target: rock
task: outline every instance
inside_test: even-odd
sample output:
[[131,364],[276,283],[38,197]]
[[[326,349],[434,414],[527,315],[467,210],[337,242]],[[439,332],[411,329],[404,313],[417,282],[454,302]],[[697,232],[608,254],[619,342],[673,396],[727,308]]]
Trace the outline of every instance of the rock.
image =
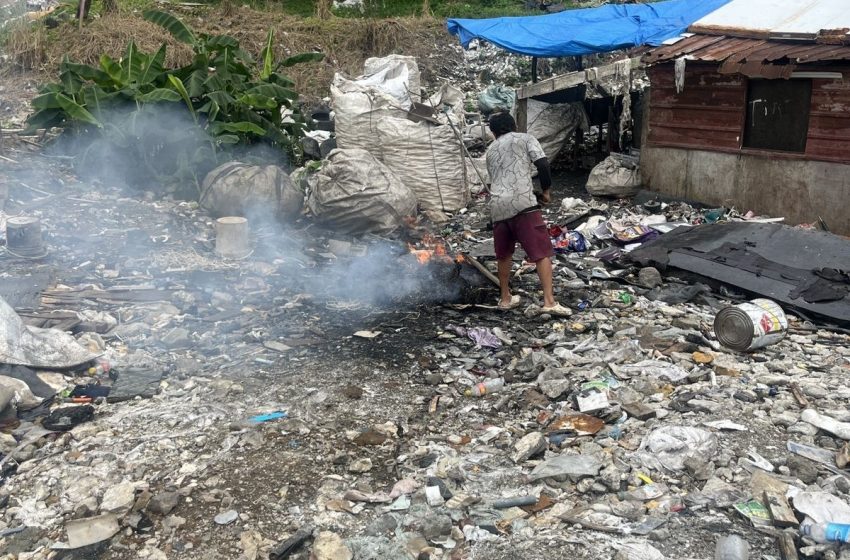
[[818,477],[818,470],[816,464],[810,460],[797,455],[789,456],[787,465],[792,474],[806,484],[812,484],[816,482]]
[[100,542],[110,538],[119,531],[118,516],[114,514],[105,514],[100,516],[68,521],[65,525],[68,538],[68,543],[70,548],[78,548]]
[[451,534],[453,524],[451,518],[447,515],[430,515],[422,522],[422,533],[428,540],[433,541],[439,537],[448,536]]
[[368,472],[373,468],[372,461],[368,458],[361,458],[363,459],[358,459],[349,464],[348,471],[354,473],[364,473]]
[[341,537],[335,533],[328,531],[321,531],[315,540],[313,546],[310,556],[310,560],[352,560],[353,556],[352,552],[344,543]]
[[383,444],[388,438],[388,436],[373,429],[371,429],[361,433],[353,439],[355,444],[363,446],[375,446]]
[[190,330],[180,327],[176,327],[161,337],[160,342],[169,349],[173,349],[185,347],[189,345],[190,337]]
[[695,363],[702,364],[709,364],[713,362],[714,358],[712,355],[705,353],[696,351],[692,354],[692,358]]
[[222,525],[226,525],[231,523],[237,520],[239,516],[237,511],[232,509],[221,513],[215,516],[214,520],[217,524]]
[[572,382],[566,379],[552,379],[539,383],[540,390],[548,397],[551,399],[556,399],[571,388]]
[[348,385],[341,390],[344,396],[352,400],[358,400],[362,398],[364,392],[363,389],[355,385]]
[[425,375],[425,384],[433,386],[440,385],[443,381],[443,376],[438,373],[430,373]]
[[161,492],[152,497],[147,507],[148,510],[154,513],[162,515],[167,515],[178,505],[180,496],[175,492]]
[[518,464],[523,463],[531,457],[536,455],[547,449],[547,441],[544,435],[539,432],[533,432],[526,435],[517,442],[514,447],[514,452],[512,456],[513,461]]
[[690,457],[685,459],[683,463],[687,473],[693,478],[698,481],[707,481],[712,477],[715,471],[715,464],[712,462],[707,462],[695,457]]
[[663,282],[660,272],[655,267],[645,267],[640,270],[638,274],[638,284],[643,287],[648,289],[652,289],[662,284]]
[[102,498],[100,507],[101,513],[115,513],[120,517],[127,513],[132,507],[135,500],[135,493],[136,487],[135,483],[129,482],[124,482],[107,489]]

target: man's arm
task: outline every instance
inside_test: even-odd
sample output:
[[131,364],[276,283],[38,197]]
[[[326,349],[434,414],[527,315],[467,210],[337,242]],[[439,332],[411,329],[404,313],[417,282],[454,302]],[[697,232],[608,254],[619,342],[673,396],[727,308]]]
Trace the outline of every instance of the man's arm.
[[543,204],[548,204],[550,201],[550,188],[552,183],[549,163],[547,157],[543,157],[533,162],[538,172],[538,179],[539,179],[542,191],[542,195],[538,196],[538,200]]

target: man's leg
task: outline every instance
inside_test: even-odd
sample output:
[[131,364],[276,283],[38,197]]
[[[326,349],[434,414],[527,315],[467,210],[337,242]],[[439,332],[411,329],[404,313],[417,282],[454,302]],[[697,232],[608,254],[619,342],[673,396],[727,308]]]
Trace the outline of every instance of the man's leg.
[[553,289],[553,269],[551,257],[545,257],[536,262],[536,267],[542,288],[544,303],[544,308],[549,308],[556,305]]
[[500,304],[507,306],[511,305],[510,279],[510,275],[512,267],[512,259],[516,243],[516,239],[509,221],[496,222],[493,227],[494,243],[494,247],[498,265],[498,275],[500,287]]
[[512,269],[512,257],[497,260],[498,266],[498,275],[500,287],[500,303],[507,306],[511,304],[510,280],[510,276]]
[[556,305],[553,288],[553,270],[552,259],[553,251],[549,234],[540,211],[522,215],[520,223],[516,227],[519,240],[530,260],[535,262],[543,293],[544,308],[550,308]]

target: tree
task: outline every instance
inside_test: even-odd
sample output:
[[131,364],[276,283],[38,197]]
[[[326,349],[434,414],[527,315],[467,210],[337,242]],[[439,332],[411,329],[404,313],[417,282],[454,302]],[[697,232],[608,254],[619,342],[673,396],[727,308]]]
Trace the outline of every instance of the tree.
[[331,8],[332,0],[317,0],[316,7],[316,17],[323,20],[330,19],[332,16]]

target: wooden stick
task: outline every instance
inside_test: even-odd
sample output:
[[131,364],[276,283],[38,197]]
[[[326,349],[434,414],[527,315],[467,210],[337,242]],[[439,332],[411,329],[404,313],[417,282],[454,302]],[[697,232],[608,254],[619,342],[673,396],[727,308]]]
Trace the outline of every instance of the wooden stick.
[[782,560],[798,560],[798,555],[793,537],[787,533],[783,533],[778,537],[778,541],[777,543],[781,553]]
[[467,260],[480,272],[497,287],[500,287],[500,283],[498,278],[488,269],[476,259],[469,254],[465,254],[464,257]]
[[809,408],[809,403],[803,394],[798,384],[793,382],[789,384],[790,388],[794,397],[800,406],[804,408]]

